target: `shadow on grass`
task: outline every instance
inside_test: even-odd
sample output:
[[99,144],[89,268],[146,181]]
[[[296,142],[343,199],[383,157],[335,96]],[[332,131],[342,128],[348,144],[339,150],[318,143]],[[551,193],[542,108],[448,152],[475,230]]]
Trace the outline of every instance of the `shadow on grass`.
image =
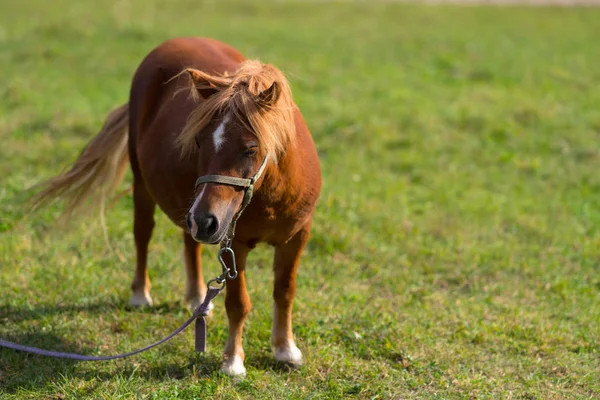
[[[43,386],[50,381],[56,382],[60,376],[71,376],[75,370],[76,361],[39,356],[9,349],[0,348],[0,385],[6,392],[11,393],[20,388],[31,388]],[[85,346],[77,346],[61,338],[49,333],[41,332],[3,335],[3,339],[14,342],[42,348],[65,352],[71,352],[85,354],[92,354],[92,349]]]
[[[32,390],[43,387],[49,384],[60,385],[61,381],[69,381],[73,379],[82,379],[89,383],[85,387],[85,391],[94,392],[94,387],[104,382],[114,382],[116,375],[123,377],[131,377],[148,381],[160,381],[193,377],[194,379],[211,378],[219,371],[220,357],[212,354],[192,355],[180,362],[166,361],[159,359],[144,360],[135,356],[124,360],[95,362],[87,362],[41,356],[8,349],[0,348],[0,393],[15,393],[21,390]],[[58,351],[82,354],[93,354],[98,350],[90,346],[75,344],[52,334],[41,332],[12,335],[4,335],[6,340]],[[81,395],[86,393],[77,393]]]
[[[94,379],[107,380],[114,379],[114,373],[104,373],[96,369],[78,368],[79,361],[46,357],[0,347],[0,389],[9,392],[14,392],[20,388],[31,388],[44,386],[49,382],[57,383],[61,376],[84,378],[88,381]],[[135,308],[130,306],[125,302],[105,300],[97,302],[82,304],[26,306],[0,305],[0,325],[32,321],[55,315],[70,316],[85,313],[92,319],[101,314],[130,312],[159,315],[182,311],[185,307],[181,302],[164,303],[155,307]],[[194,374],[209,375],[218,368],[219,360],[203,357],[200,366],[194,361],[187,366],[152,361],[149,367],[137,367],[138,363],[122,361],[124,368],[119,368],[120,372],[126,375],[136,373],[146,379],[156,379],[167,376],[171,378],[186,375],[195,367]],[[97,347],[74,342],[47,332],[37,330],[33,332],[26,328],[26,332],[2,333],[1,338],[12,342],[54,351],[92,355],[97,353]],[[100,364],[109,363],[112,361],[104,361]]]
[[21,322],[40,318],[53,315],[72,315],[84,312],[93,315],[104,313],[119,311],[125,311],[138,313],[159,315],[171,313],[175,311],[180,311],[188,308],[181,302],[177,302],[163,303],[159,305],[150,307],[134,307],[123,301],[117,301],[103,300],[82,304],[75,304],[61,305],[53,304],[30,306],[26,306],[0,305],[0,325],[7,321],[14,322]]
[[301,365],[293,365],[288,363],[280,362],[275,360],[272,354],[268,354],[254,354],[250,355],[246,358],[245,363],[246,368],[251,368],[264,371],[268,370],[276,372],[293,372],[301,369],[304,367]]
[[[124,360],[95,362],[88,362],[46,357],[0,347],[0,387],[4,393],[15,393],[21,390],[31,390],[77,378],[87,381],[84,391],[92,393],[98,385],[104,382],[114,381],[116,375],[151,381],[161,381],[171,379],[211,379],[219,375],[221,360],[219,355],[208,353],[202,354],[190,353],[190,356],[175,362],[171,359],[131,357]],[[124,303],[107,300],[79,305],[44,305],[37,307],[23,307],[8,305],[0,305],[0,326],[8,321],[13,322],[32,321],[53,315],[74,315],[81,312],[88,313],[90,318],[103,313],[128,311],[147,314],[164,314],[182,311],[185,306],[178,302],[166,303],[155,307],[133,308]],[[33,331],[29,330],[25,332],[2,333],[1,338],[12,342],[54,351],[92,355],[97,354],[96,343],[83,343],[43,331]],[[270,354],[257,354],[247,358],[247,366],[255,369],[285,372],[295,369],[287,365],[276,362]],[[77,395],[86,395],[82,391]]]

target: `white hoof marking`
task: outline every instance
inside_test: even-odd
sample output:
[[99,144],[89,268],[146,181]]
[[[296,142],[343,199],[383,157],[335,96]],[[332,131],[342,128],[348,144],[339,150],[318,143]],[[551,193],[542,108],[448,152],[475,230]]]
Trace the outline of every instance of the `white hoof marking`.
[[231,359],[224,361],[221,367],[221,372],[229,376],[242,376],[246,375],[246,368],[244,367],[243,360],[238,356],[233,356]]
[[139,292],[135,292],[129,302],[131,306],[139,307],[137,306],[151,306],[153,302],[151,297],[150,297],[149,293]]
[[302,363],[302,354],[294,342],[290,342],[286,344],[273,349],[274,354],[277,361],[287,363],[298,365]]

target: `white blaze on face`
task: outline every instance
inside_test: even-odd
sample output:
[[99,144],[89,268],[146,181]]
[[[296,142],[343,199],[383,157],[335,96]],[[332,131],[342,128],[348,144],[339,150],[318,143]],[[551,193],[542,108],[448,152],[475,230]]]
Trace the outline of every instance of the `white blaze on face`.
[[193,238],[196,238],[198,227],[195,220],[194,216],[195,216],[197,206],[203,195],[206,187],[206,184],[204,184],[202,189],[200,193],[196,198],[191,208],[190,209],[191,223],[191,227],[190,232]]
[[213,133],[213,140],[214,144],[215,152],[218,152],[222,146],[225,141],[225,129],[227,124],[229,123],[230,117],[228,114],[223,120],[221,123]]
[[[230,115],[226,115],[212,135],[214,144],[215,152],[218,152],[223,145],[225,141],[225,137],[226,127],[230,120]],[[191,218],[191,234],[195,239],[198,229],[194,216],[195,216],[197,207],[203,196],[206,188],[206,184],[204,184],[202,189],[200,193],[196,198],[190,210]]]

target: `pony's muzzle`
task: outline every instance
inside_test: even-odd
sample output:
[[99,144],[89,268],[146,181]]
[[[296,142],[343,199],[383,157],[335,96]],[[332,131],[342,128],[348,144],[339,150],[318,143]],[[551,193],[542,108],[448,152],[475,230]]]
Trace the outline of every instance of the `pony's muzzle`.
[[205,212],[194,213],[190,212],[187,217],[187,224],[190,231],[195,240],[207,243],[214,242],[214,237],[219,229],[219,220],[213,213]]

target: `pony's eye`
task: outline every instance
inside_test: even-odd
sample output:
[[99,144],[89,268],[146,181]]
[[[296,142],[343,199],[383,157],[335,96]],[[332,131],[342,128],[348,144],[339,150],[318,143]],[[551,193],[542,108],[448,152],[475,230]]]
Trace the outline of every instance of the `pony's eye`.
[[245,149],[243,152],[243,156],[249,158],[253,157],[257,154],[258,150],[258,143],[254,141],[250,141],[246,143],[245,144]]
[[256,155],[258,148],[258,146],[253,146],[248,148],[243,152],[243,155],[246,157],[252,157]]

